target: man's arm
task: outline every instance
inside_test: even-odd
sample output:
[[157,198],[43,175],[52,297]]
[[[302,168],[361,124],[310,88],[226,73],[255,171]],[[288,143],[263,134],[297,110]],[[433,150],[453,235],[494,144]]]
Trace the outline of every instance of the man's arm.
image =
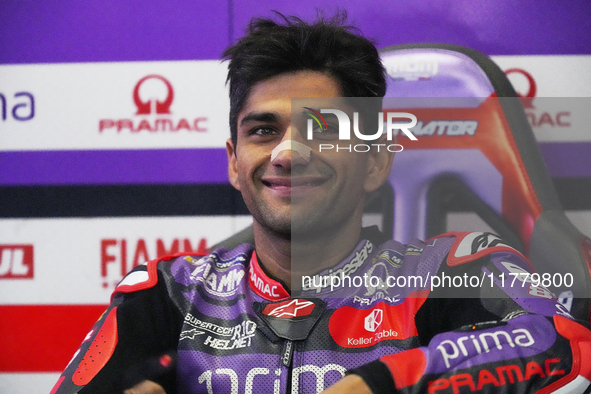
[[169,394],[175,392],[174,371],[174,360],[182,317],[167,295],[162,279],[154,261],[133,270],[121,283],[115,292],[110,306],[93,327],[68,365],[55,386],[51,394],[74,393],[120,393],[147,379],[151,379],[163,388]]
[[[519,254],[502,251],[453,267],[445,265],[439,269],[451,275],[466,272],[492,278],[492,285],[479,287],[474,290],[453,288],[434,292],[417,315],[417,327],[424,346],[386,357],[349,372],[364,379],[345,378],[326,392],[359,392],[370,387],[374,394],[385,393],[443,393],[494,392],[509,393],[552,392],[561,388],[569,393],[582,392],[588,389],[591,378],[591,330],[575,321],[547,290],[524,278],[529,266]],[[481,299],[471,298],[476,290]],[[449,298],[440,298],[446,291]]]

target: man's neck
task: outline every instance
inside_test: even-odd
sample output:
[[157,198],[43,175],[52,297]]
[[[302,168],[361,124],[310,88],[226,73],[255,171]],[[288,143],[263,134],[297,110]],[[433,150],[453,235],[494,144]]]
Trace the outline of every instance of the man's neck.
[[267,273],[286,284],[290,289],[298,290],[301,283],[300,279],[292,282],[292,278],[298,278],[302,275],[307,275],[321,271],[337,264],[348,255],[358,242],[361,230],[361,224],[352,219],[351,223],[347,223],[332,230],[307,235],[297,236],[282,235],[260,225],[255,221],[254,226],[255,246],[259,261]]

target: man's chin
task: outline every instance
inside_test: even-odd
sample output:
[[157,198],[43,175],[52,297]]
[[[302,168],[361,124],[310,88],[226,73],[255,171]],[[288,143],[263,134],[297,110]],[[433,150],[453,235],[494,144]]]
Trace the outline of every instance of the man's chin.
[[256,220],[260,225],[262,227],[275,234],[287,239],[291,237],[291,215],[280,215],[274,214],[269,211],[262,211],[260,216],[254,215]]
[[315,210],[309,206],[292,206],[289,212],[285,211],[268,209],[265,211],[260,211],[261,215],[261,224],[277,234],[292,240],[303,240],[311,238],[317,239],[324,226],[323,225],[327,218],[323,217],[319,217],[317,213],[319,210],[317,206]]
[[317,239],[322,226],[315,219],[313,215],[305,215],[298,217],[292,215],[291,226],[291,234],[292,240],[303,240],[311,238]]
[[301,240],[315,235],[313,234],[319,229],[315,225],[308,220],[304,219],[300,220],[278,220],[265,220],[266,227],[276,234],[290,240],[297,239]]

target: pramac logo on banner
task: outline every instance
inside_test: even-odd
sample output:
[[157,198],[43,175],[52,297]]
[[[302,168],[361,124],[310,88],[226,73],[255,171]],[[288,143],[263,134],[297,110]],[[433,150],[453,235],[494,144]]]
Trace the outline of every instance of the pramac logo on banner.
[[[133,104],[136,108],[134,116],[126,119],[100,119],[99,124],[99,133],[103,134],[108,132],[142,134],[149,133],[208,132],[207,124],[208,118],[204,116],[180,116],[173,111],[173,103],[175,99],[175,93],[172,83],[162,75],[151,74],[143,77],[135,84],[132,95]],[[146,95],[146,91],[151,92]]]
[[[152,113],[161,114],[170,114],[170,107],[173,101],[174,93],[172,86],[168,80],[158,75],[150,75],[141,79],[134,88],[133,97],[134,102],[137,108],[136,115],[147,115]],[[142,101],[139,94],[141,85],[149,79],[154,79],[162,81],[165,84],[167,93],[165,99],[161,101],[153,100]]]
[[512,68],[505,70],[505,75],[509,78],[513,85],[519,85],[520,88],[527,87],[523,89],[514,88],[521,99],[524,108],[529,121],[533,128],[545,126],[556,127],[571,127],[571,111],[563,110],[552,110],[546,111],[537,109],[534,103],[537,93],[537,85],[536,81],[530,72],[520,68]]

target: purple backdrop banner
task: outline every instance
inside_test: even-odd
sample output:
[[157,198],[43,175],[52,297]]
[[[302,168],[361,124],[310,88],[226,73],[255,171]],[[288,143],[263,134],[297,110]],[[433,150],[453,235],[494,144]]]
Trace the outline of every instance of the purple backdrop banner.
[[225,48],[243,34],[252,16],[271,16],[273,9],[288,15],[295,15],[307,20],[313,19],[319,9],[330,15],[337,9],[347,10],[350,22],[359,28],[366,36],[375,39],[379,48],[396,44],[418,42],[435,42],[465,45],[491,55],[560,54],[591,54],[591,7],[588,0],[519,2],[509,0],[453,1],[374,0],[361,2],[353,0],[303,0],[291,3],[278,0],[246,1],[184,0],[162,1],[126,0],[81,1],[71,0],[2,0],[0,6],[0,64],[123,61],[218,59]]
[[[109,184],[167,184],[190,183],[228,183],[226,149],[164,149],[162,150],[115,150],[59,151],[30,151],[0,152],[0,185],[7,186],[42,185]],[[591,149],[591,143],[541,143],[540,147],[551,177],[591,177],[591,156],[587,154]]]
[[166,150],[109,150],[65,151],[32,151],[0,152],[0,185],[9,186],[40,185],[111,184],[162,184],[197,183],[228,183],[226,149],[168,149]]

